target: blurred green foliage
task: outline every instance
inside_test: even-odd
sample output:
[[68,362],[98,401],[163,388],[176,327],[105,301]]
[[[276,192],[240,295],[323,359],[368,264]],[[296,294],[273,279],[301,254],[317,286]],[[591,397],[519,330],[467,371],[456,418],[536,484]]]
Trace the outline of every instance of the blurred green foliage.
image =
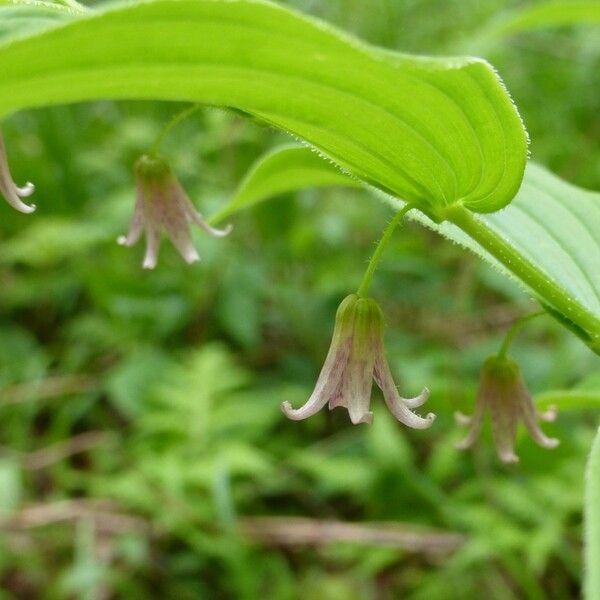
[[[197,235],[203,262],[189,268],[167,243],[155,272],[141,271],[142,246],[126,251],[114,241],[126,229],[133,204],[132,165],[179,106],[144,103],[98,104],[47,109],[18,115],[3,126],[16,179],[36,182],[37,215],[28,218],[2,207],[0,243],[0,599],[131,598],[423,599],[472,598],[561,600],[578,597],[581,568],[581,512],[584,462],[597,421],[596,414],[573,410],[545,429],[562,440],[561,448],[548,453],[523,437],[518,468],[504,468],[496,461],[489,434],[471,454],[459,454],[452,445],[461,435],[451,421],[454,409],[470,411],[482,360],[497,348],[509,323],[534,307],[516,286],[457,248],[412,224],[394,236],[372,288],[388,320],[387,347],[402,392],[413,395],[426,383],[438,419],[430,431],[409,431],[394,422],[374,396],[374,426],[351,427],[344,411],[323,414],[301,423],[286,422],[278,407],[283,399],[298,405],[308,396],[325,354],[338,301],[357,286],[374,243],[390,215],[388,209],[359,190],[309,190],[272,201],[236,217],[234,234],[221,241]],[[600,190],[599,130],[600,36],[583,27],[523,33],[503,41],[481,39],[483,25],[517,2],[502,1],[295,0],[287,3],[330,20],[370,41],[414,53],[482,53],[499,68],[531,131],[533,156],[573,183]],[[255,159],[286,136],[226,112],[208,109],[173,132],[165,148],[183,182],[205,216],[221,207]],[[460,534],[464,541],[452,552],[414,551],[361,540],[294,545],[240,533],[249,518],[271,516],[354,522],[392,522],[415,529],[424,540],[432,530]],[[597,357],[557,324],[546,317],[530,324],[513,348],[533,392],[570,387],[599,368]]]

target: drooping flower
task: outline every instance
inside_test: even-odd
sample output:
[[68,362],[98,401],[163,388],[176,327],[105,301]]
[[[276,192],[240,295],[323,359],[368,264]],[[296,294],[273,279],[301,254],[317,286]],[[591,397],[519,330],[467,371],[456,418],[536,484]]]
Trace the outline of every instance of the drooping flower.
[[17,186],[13,180],[10,172],[5,145],[0,131],[0,195],[4,196],[10,205],[17,210],[23,213],[31,213],[35,211],[36,205],[27,205],[21,199],[31,196],[35,189],[34,185],[29,182],[22,187]]
[[539,414],[536,410],[517,363],[509,357],[493,356],[484,363],[482,370],[474,415],[470,417],[458,412],[454,415],[459,425],[469,426],[470,430],[466,438],[457,444],[457,448],[464,449],[471,447],[480,434],[486,411],[490,411],[493,431],[497,453],[500,459],[506,463],[515,463],[519,460],[514,450],[519,419],[523,421],[532,438],[542,447],[550,449],[559,446],[559,440],[547,437],[539,427],[538,420],[553,421],[556,416],[556,410],[551,409]]
[[399,395],[388,364],[383,343],[384,323],[382,311],[374,300],[353,294],[344,299],[338,308],[331,346],[313,392],[307,402],[301,408],[293,409],[288,401],[282,404],[282,410],[290,419],[301,420],[313,415],[329,403],[330,410],[336,407],[346,407],[353,424],[372,422],[373,416],[369,409],[373,379],[382,390],[386,404],[396,419],[410,427],[421,429],[429,427],[436,416],[430,412],[424,419],[410,410],[425,404],[430,392],[426,388],[415,398],[403,398]]
[[200,260],[191,238],[190,225],[195,224],[211,235],[218,237],[226,236],[231,230],[231,225],[222,230],[211,227],[195,209],[192,203],[176,178],[166,160],[160,157],[144,155],[135,164],[136,188],[136,200],[133,217],[127,235],[119,237],[118,243],[129,247],[135,244],[144,232],[146,237],[146,250],[143,267],[152,270],[156,265],[159,253],[162,228],[166,231],[174,245],[187,263],[192,263]]

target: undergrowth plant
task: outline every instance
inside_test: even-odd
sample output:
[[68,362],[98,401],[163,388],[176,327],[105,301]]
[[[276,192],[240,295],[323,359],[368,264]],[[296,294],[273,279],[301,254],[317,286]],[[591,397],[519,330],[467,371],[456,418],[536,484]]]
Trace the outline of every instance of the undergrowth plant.
[[[87,8],[75,2],[16,1],[0,1],[0,118],[9,124],[14,113],[45,107],[103,100],[167,100],[187,103],[141,152],[135,166],[136,194],[129,231],[118,242],[130,247],[145,235],[144,268],[156,268],[163,229],[188,264],[200,260],[189,230],[193,224],[214,237],[234,236],[243,213],[271,198],[309,188],[364,190],[393,213],[355,290],[350,283],[338,308],[332,342],[314,390],[308,400],[290,391],[293,402],[267,398],[293,420],[307,419],[325,406],[346,408],[353,424],[373,422],[373,459],[378,461],[377,428],[392,427],[388,416],[374,415],[370,404],[373,381],[381,388],[387,408],[396,420],[415,429],[435,428],[435,387],[429,384],[416,398],[400,397],[384,341],[385,299],[370,296],[370,288],[385,250],[404,220],[416,221],[475,254],[522,287],[539,305],[535,316],[549,316],[586,344],[590,353],[600,354],[600,193],[571,185],[530,158],[527,127],[500,76],[487,60],[470,56],[435,57],[400,53],[368,44],[321,21],[274,3],[258,0],[150,0]],[[141,474],[120,464],[122,475],[92,482],[122,497],[127,477],[139,494],[127,492],[128,502],[144,512],[154,500],[149,490],[177,491],[188,486],[210,487],[219,500],[218,521],[229,533],[214,546],[186,532],[186,515],[176,513],[177,500],[161,526],[172,528],[196,550],[226,557],[234,574],[246,558],[231,551],[235,517],[228,486],[231,473],[258,472],[261,485],[273,485],[274,465],[243,440],[221,452],[221,432],[204,438],[209,452],[185,474],[170,466],[186,452],[181,440],[202,436],[203,419],[213,402],[209,394],[204,404],[188,405],[177,386],[161,382],[171,390],[142,417],[134,436],[136,452],[160,445],[158,433],[171,441],[170,452],[159,452],[161,462],[146,466]],[[210,216],[200,215],[178,178],[166,149],[169,136],[198,116],[204,106],[220,108],[291,135],[296,141],[278,145],[256,160],[231,198]],[[553,449],[560,441],[545,434],[539,421],[556,419],[558,408],[581,410],[599,408],[599,394],[594,390],[549,391],[534,402],[518,363],[507,354],[515,333],[532,318],[528,315],[516,321],[499,350],[481,358],[482,373],[474,416],[457,414],[458,422],[471,428],[459,447],[473,446],[489,408],[499,458],[508,464],[519,461],[515,450],[518,423],[522,421],[537,444]],[[518,32],[563,25],[599,25],[600,9],[596,2],[569,2],[536,5],[504,14],[481,29],[479,44],[498,44]],[[585,593],[588,600],[600,600],[600,442],[597,436],[590,454],[585,483]],[[478,527],[438,487],[428,484],[410,460],[401,469],[414,488],[445,525],[466,529]],[[33,213],[33,183],[16,184],[9,142],[0,137],[0,192],[17,212]],[[191,359],[200,372],[213,360],[232,373],[230,382],[212,382],[235,396],[248,374],[233,371],[226,353],[216,347]],[[299,453],[298,468],[319,473],[318,454]],[[544,596],[534,580],[524,575],[519,583],[531,598]],[[83,552],[92,534],[82,517],[77,536]],[[263,402],[257,418],[261,422],[277,418]],[[497,492],[507,503],[512,492],[499,480]],[[236,427],[234,415],[225,414],[223,430]],[[421,417],[417,410],[427,401],[433,412]],[[365,473],[360,489],[377,486]],[[442,582],[432,582],[429,593],[436,598]],[[527,508],[527,518],[536,521],[535,509]],[[44,219],[44,206],[31,219]],[[133,416],[137,407],[124,401]],[[509,560],[505,569],[519,571]],[[244,277],[233,274],[233,286]],[[193,517],[210,521],[208,513]]]

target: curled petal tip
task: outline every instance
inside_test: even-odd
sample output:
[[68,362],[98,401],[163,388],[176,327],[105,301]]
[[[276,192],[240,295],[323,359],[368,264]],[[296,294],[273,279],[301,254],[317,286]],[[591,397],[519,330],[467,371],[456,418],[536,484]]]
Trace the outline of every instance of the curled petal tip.
[[153,270],[156,266],[157,262],[155,258],[145,258],[143,262],[143,268],[149,270]]
[[192,248],[183,255],[184,260],[188,264],[192,264],[200,261],[201,259],[196,250]]
[[504,451],[506,452],[501,452],[499,453],[499,457],[502,462],[506,464],[516,464],[519,462],[519,458],[514,452],[510,451]]
[[459,411],[455,411],[454,415],[454,419],[457,425],[465,427],[470,426],[472,423],[472,417],[469,416]]
[[27,182],[23,187],[17,187],[16,190],[18,195],[22,198],[28,197],[32,195],[34,193],[35,189],[35,185],[31,182]]
[[556,420],[558,414],[558,410],[556,406],[549,406],[546,410],[539,413],[539,417],[541,421],[548,422],[552,422]]
[[429,398],[430,394],[430,390],[426,387],[424,387],[420,394],[413,398],[408,398],[404,399],[404,403],[410,408],[417,408],[423,405]]
[[350,418],[351,422],[355,425],[363,423],[372,424],[373,420],[373,412],[367,412],[360,415],[354,415],[350,412]]
[[460,450],[466,450],[472,447],[474,441],[469,438],[465,438],[465,439],[455,443],[454,444],[455,449]]
[[289,401],[284,401],[281,405],[281,409],[284,414],[291,420],[301,420],[305,417],[300,414],[301,409],[294,409]]
[[560,440],[556,438],[545,438],[544,442],[540,444],[543,447],[549,449],[553,449],[559,446],[560,444]]
[[220,232],[216,235],[223,237],[229,235],[233,230],[233,225],[231,224],[227,224],[224,228],[220,230],[216,229],[217,230],[214,230]]

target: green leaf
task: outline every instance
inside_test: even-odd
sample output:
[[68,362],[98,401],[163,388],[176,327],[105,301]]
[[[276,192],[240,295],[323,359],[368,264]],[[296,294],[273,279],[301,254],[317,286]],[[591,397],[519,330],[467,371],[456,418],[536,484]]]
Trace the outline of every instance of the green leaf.
[[[492,215],[472,216],[461,210],[450,216],[455,222],[436,224],[422,215],[415,215],[416,219],[448,238],[471,250],[499,269],[517,280],[537,296],[550,311],[578,333],[596,352],[600,351],[600,279],[597,275],[597,266],[600,262],[600,194],[578,188],[563,181],[539,165],[529,163],[521,189],[510,206]],[[326,172],[340,175],[334,166],[322,160],[320,165],[314,164],[311,172],[303,179],[290,178],[288,192],[294,184],[299,188],[312,186],[312,176],[317,186],[326,180]],[[235,196],[244,195],[244,188],[265,192],[262,198],[254,194],[253,205],[275,194],[263,180],[262,170],[254,167]],[[294,172],[293,160],[300,164],[314,156],[309,149],[297,147],[294,154],[286,147],[281,177]],[[403,204],[391,197],[379,194],[397,209]],[[272,151],[265,160],[276,162],[277,151]],[[347,176],[346,185],[355,186],[356,182]]]
[[511,35],[519,32],[549,27],[576,25],[600,25],[600,4],[597,0],[587,1],[569,0],[571,1],[557,1],[519,8],[502,15],[492,26],[492,32],[498,35]]
[[334,167],[330,167],[319,155],[305,147],[294,145],[285,145],[276,148],[259,159],[248,173],[228,203],[216,214],[211,219],[212,223],[220,222],[239,211],[244,210],[269,198],[275,196],[307,187],[307,181],[310,187],[343,186],[349,186],[360,187],[360,181],[350,177]]
[[359,178],[408,201],[416,203],[436,219],[442,219],[447,208],[459,202],[473,211],[490,212],[507,205],[519,188],[526,160],[527,142],[523,124],[498,76],[483,59],[414,57],[368,46],[322,23],[267,2],[248,0],[158,0],[135,4],[123,4],[77,18],[48,31],[0,44],[0,116],[27,108],[98,99],[122,99],[141,98],[190,101],[235,108],[251,114],[306,140],[330,159]]

